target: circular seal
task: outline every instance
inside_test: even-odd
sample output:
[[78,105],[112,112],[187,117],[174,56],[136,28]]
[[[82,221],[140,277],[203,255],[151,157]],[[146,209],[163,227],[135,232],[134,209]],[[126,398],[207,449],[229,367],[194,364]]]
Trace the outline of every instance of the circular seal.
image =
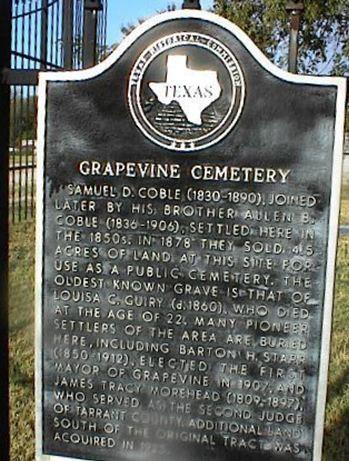
[[203,149],[213,145],[225,137],[238,121],[243,108],[245,96],[245,84],[242,71],[233,53],[223,44],[213,37],[193,32],[179,32],[165,37],[155,42],[142,53],[133,68],[130,77],[128,95],[129,106],[133,119],[141,131],[153,142],[168,149],[179,151],[193,151]]

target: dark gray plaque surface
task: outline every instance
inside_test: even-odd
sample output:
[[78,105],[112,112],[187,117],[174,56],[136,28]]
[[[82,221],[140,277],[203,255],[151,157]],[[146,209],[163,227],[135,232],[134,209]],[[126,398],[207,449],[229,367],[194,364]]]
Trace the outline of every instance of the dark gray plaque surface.
[[275,68],[239,29],[214,15],[202,12],[186,11],[160,15],[141,26],[102,64],[88,71],[40,75],[37,265],[37,362],[38,460],[75,459],[110,461],[201,461],[205,460],[274,461],[320,461],[325,400],[340,182],[345,90],[344,79],[293,76]]

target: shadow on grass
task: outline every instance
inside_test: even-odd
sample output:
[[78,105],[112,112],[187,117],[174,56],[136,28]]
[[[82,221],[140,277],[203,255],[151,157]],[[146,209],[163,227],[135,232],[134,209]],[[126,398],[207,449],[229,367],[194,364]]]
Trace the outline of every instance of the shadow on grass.
[[346,408],[341,414],[335,423],[325,429],[324,447],[325,461],[349,461],[349,408]]
[[28,322],[27,318],[22,320],[19,320],[14,323],[11,324],[10,329],[10,333],[11,335],[15,335],[26,329],[31,326],[32,326],[33,322],[33,321]]
[[[338,405],[339,412],[334,421],[325,428],[324,449],[325,456],[325,461],[349,461],[349,407],[347,403],[344,408],[340,408],[340,405]],[[349,378],[349,366],[346,366],[335,382],[329,386],[327,404],[331,404],[336,398],[343,402],[346,398],[346,392],[348,388]]]
[[[334,399],[342,394],[343,394],[343,398],[345,393],[345,392],[348,387],[349,383],[349,365],[345,367],[345,368],[340,375],[336,381],[329,386],[328,391],[327,404],[331,403]],[[349,459],[349,452],[348,454],[348,461]]]
[[30,374],[22,370],[22,367],[20,363],[16,362],[15,362],[11,364],[11,376],[12,382],[14,385],[30,387],[31,389],[29,390],[34,390],[34,376],[32,373]]

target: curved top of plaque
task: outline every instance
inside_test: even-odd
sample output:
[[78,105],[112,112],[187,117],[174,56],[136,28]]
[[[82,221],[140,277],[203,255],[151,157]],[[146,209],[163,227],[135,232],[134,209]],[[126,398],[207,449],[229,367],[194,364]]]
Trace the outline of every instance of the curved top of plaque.
[[[136,134],[144,135],[146,146],[149,141],[154,145],[174,151],[188,152],[201,150],[217,145],[223,140],[231,144],[231,135],[237,127],[245,138],[244,127],[250,131],[251,123],[255,125],[260,113],[269,123],[269,128],[264,123],[263,131],[268,132],[272,120],[284,120],[284,126],[289,125],[285,111],[289,110],[288,118],[306,120],[310,118],[312,101],[319,100],[312,110],[317,112],[322,104],[332,105],[332,113],[339,115],[338,122],[343,126],[345,91],[345,78],[304,76],[288,73],[272,64],[245,33],[229,21],[211,13],[193,10],[183,10],[158,15],[146,21],[130,34],[110,56],[95,67],[80,71],[46,72],[40,74],[40,94],[46,95],[44,88],[48,82],[66,82],[65,94],[71,102],[75,100],[69,89],[69,82],[98,81],[101,91],[95,84],[81,88],[80,99],[87,93],[93,100],[93,93],[101,93],[96,97],[105,102],[115,94],[114,102],[118,107],[118,114],[114,120],[123,115],[124,124],[133,127],[127,132],[120,126],[114,128],[130,139]],[[104,104],[106,113],[113,117],[111,108]],[[318,100],[319,86],[325,90]],[[41,97],[39,104],[46,106]],[[64,100],[64,93],[60,92],[60,98]]]
[[284,81],[303,84],[330,85],[345,86],[346,78],[342,77],[307,76],[290,73],[281,69],[272,63],[254,43],[245,32],[232,22],[213,13],[197,10],[185,9],[176,11],[163,13],[152,17],[144,22],[131,32],[111,54],[103,61],[92,68],[80,70],[56,72],[43,72],[39,75],[41,80],[53,80],[57,81],[64,80],[83,80],[96,77],[101,74],[115,64],[122,55],[139,39],[146,33],[158,26],[178,20],[199,20],[203,29],[209,30],[211,25],[217,26],[223,31],[228,32],[234,36],[242,43],[258,63],[268,72]]

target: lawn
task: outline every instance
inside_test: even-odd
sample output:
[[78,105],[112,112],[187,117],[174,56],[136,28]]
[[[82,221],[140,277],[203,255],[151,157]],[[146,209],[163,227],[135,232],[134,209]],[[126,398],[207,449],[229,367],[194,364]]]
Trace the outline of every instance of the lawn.
[[348,225],[349,225],[349,185],[345,185],[342,189],[342,194],[341,207],[340,218],[341,224]]
[[10,353],[11,421],[12,438],[11,442],[11,461],[34,461],[34,417],[35,413],[34,406],[34,241],[34,225],[30,223],[14,225],[11,230],[10,255]]
[[[34,455],[34,355],[34,292],[34,224],[15,224],[11,229],[10,290],[10,330],[11,362],[10,366],[11,376],[11,418],[12,430],[11,457],[12,461],[34,461]],[[337,265],[336,289],[331,358],[325,432],[324,451],[323,461],[348,461],[349,457],[349,301],[349,236],[340,237]],[[342,200],[341,219],[342,224],[349,224],[349,188],[345,188]]]

